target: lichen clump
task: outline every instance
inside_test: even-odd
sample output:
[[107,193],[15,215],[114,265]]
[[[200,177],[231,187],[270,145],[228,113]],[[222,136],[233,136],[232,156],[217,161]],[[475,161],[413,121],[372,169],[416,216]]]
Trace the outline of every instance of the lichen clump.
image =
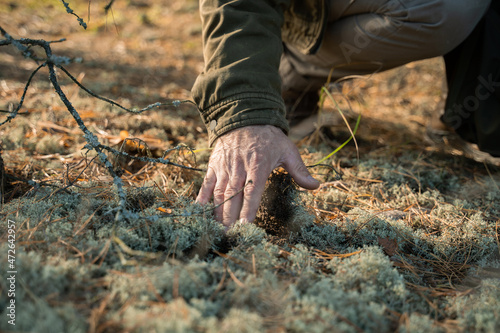
[[[485,271],[478,267],[495,266],[497,249],[494,222],[476,211],[485,199],[494,205],[488,196],[476,202],[454,199],[448,203],[441,192],[428,188],[424,191],[395,183],[388,188],[375,184],[350,183],[357,192],[379,194],[381,188],[386,201],[378,199],[369,206],[350,207],[344,212],[334,206],[352,200],[339,188],[318,189],[324,201],[317,200],[319,193],[300,193],[287,174],[274,173],[264,202],[274,209],[261,209],[259,223],[236,223],[228,232],[212,218],[212,212],[183,197],[166,197],[152,187],[126,187],[128,219],[114,222],[115,196],[89,194],[94,184],[67,192],[54,193],[42,188],[33,196],[13,200],[4,206],[4,218],[15,220],[18,226],[19,250],[17,258],[18,270],[26,283],[18,286],[17,300],[24,305],[17,314],[23,330],[41,332],[65,331],[84,332],[91,327],[111,327],[117,331],[222,332],[258,332],[267,331],[322,332],[328,331],[359,332],[425,331],[442,333],[447,329],[460,327],[469,332],[477,331],[492,332],[498,330],[500,307],[495,267]],[[479,279],[473,290],[456,287],[466,279]],[[276,203],[287,205],[286,212],[275,211]],[[1,262],[7,263],[5,244],[0,254]],[[10,329],[3,321],[0,330]]]

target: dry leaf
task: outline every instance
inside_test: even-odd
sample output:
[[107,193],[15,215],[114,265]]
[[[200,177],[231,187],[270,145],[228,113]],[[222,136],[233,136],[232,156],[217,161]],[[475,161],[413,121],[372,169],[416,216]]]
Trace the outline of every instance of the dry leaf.
[[396,241],[386,238],[382,238],[378,237],[377,239],[379,244],[383,249],[385,253],[389,256],[392,256],[396,254],[397,249],[398,245]]

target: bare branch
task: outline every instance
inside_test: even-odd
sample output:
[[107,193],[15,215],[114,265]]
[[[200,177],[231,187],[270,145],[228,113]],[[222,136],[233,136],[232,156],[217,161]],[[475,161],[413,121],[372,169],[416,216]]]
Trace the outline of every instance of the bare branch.
[[[89,150],[95,150],[100,160],[104,165],[113,179],[118,197],[119,201],[117,209],[112,210],[116,212],[115,219],[115,223],[123,219],[135,217],[135,213],[128,211],[126,205],[126,194],[124,190],[124,185],[122,180],[115,170],[113,165],[104,151],[107,151],[116,156],[123,156],[135,160],[151,163],[159,163],[196,171],[204,171],[201,169],[195,168],[172,162],[164,156],[171,150],[185,148],[179,147],[169,150],[164,153],[162,158],[155,158],[139,156],[134,156],[127,153],[102,144],[99,141],[96,135],[88,129],[77,111],[62,90],[57,78],[56,71],[56,67],[61,70],[80,88],[92,96],[106,102],[116,106],[126,111],[137,114],[161,106],[173,106],[177,107],[182,103],[194,103],[187,100],[182,101],[178,100],[165,103],[155,103],[139,110],[133,110],[126,108],[111,100],[100,96],[94,93],[84,86],[61,65],[68,64],[75,61],[69,58],[53,55],[50,43],[63,41],[63,39],[56,41],[51,41],[28,39],[14,39],[0,26],[0,33],[6,38],[0,41],[0,46],[5,45],[14,45],[22,52],[24,56],[37,61],[44,61],[31,74],[25,87],[20,101],[18,105],[0,125],[0,126],[15,118],[23,104],[28,88],[33,78],[42,67],[47,67],[49,71],[49,79],[55,91],[83,133],[87,144],[83,147]],[[39,46],[44,50],[46,57],[41,59],[31,52],[30,46]],[[35,187],[35,190],[39,188],[41,184],[29,180],[29,184]],[[68,186],[57,191],[67,191]],[[68,10],[67,3],[61,0],[65,5]]]
[[1,122],[0,125],[1,126],[15,118],[18,114],[18,112],[21,108],[24,102],[25,97],[29,86],[33,78],[36,74],[42,67],[46,66],[46,63],[42,63],[44,64],[39,65],[31,74],[27,82],[23,91],[23,93],[17,107],[12,111],[9,111],[1,110],[9,113],[5,121]]
[[77,16],[77,20],[81,26],[85,29],[87,29],[87,25],[82,18],[81,18],[70,8],[68,3],[63,0],[61,0],[61,1],[66,9],[66,12],[75,16],[76,18]]
[[[131,159],[141,161],[141,162],[158,163],[166,165],[170,165],[181,168],[189,170],[198,171],[205,171],[205,170],[197,168],[190,167],[172,162],[168,159],[162,158],[153,158],[141,156],[134,156],[127,153],[123,151],[118,150],[105,145],[99,144],[99,148],[110,152],[115,155],[119,156],[123,156]],[[171,150],[178,150],[182,147],[177,147]]]
[[165,106],[173,106],[177,107],[181,104],[185,103],[189,103],[195,105],[195,103],[189,100],[174,100],[170,102],[166,102],[162,103],[159,102],[151,104],[139,110],[129,109],[112,100],[98,95],[93,92],[89,89],[84,86],[72,75],[62,66],[56,66],[59,68],[76,84],[83,90],[93,97],[97,98],[110,104],[118,107],[123,110],[128,112],[133,113],[139,114],[152,109],[156,107]]
[[111,8],[114,2],[114,0],[110,0],[108,4],[104,7],[105,14],[109,13],[108,12]]

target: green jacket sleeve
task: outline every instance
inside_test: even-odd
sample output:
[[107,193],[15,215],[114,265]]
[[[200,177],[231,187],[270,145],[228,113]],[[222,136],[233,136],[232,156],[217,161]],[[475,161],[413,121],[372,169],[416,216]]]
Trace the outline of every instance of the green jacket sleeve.
[[290,0],[201,0],[200,9],[203,28],[203,43],[205,67],[197,79],[192,90],[193,97],[200,110],[202,118],[208,128],[210,145],[214,143],[215,139],[227,132],[238,127],[267,124],[276,126],[287,132],[289,127],[285,117],[285,108],[281,95],[281,85],[279,73],[279,65],[282,49],[281,28],[284,21],[284,11],[289,5]]

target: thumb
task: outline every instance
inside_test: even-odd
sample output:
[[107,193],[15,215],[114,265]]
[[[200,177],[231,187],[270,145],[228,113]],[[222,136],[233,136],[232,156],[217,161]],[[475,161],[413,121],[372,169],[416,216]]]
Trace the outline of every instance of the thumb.
[[314,179],[309,172],[307,168],[303,162],[296,148],[297,147],[293,147],[292,154],[288,155],[283,164],[284,169],[289,173],[298,185],[302,187],[310,190],[318,188],[320,184],[318,180]]

